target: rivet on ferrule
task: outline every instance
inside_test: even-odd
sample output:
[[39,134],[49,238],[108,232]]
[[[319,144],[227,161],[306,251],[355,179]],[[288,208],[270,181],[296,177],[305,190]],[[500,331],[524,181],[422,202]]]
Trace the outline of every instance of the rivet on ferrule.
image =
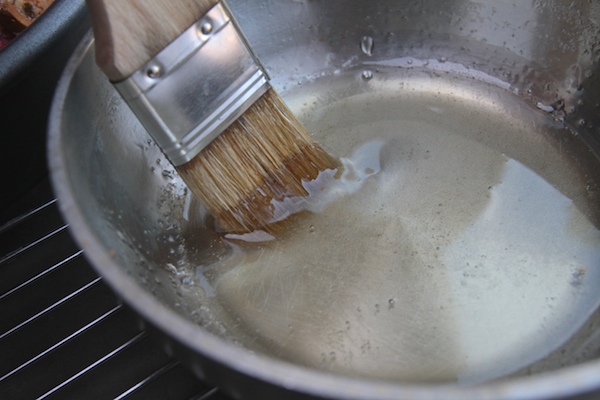
[[158,79],[156,78],[160,77],[161,71],[161,67],[155,64],[148,67],[146,74],[149,78],[154,79]]
[[189,161],[240,116],[270,87],[268,74],[255,55],[225,4],[221,2],[209,10],[205,15],[162,50],[151,60],[131,76],[115,85],[132,110],[172,163],[177,166]]
[[201,28],[201,33],[205,35],[209,35],[213,30],[213,26],[211,22],[210,21],[206,21],[202,23]]

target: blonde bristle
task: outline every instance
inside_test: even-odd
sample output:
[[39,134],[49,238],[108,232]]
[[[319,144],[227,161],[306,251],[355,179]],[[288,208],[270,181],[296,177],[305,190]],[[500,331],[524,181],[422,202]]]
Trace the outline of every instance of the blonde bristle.
[[272,88],[257,101],[234,123],[191,161],[177,168],[179,174],[193,193],[198,197],[224,230],[228,232],[250,232],[257,229],[264,229],[274,219],[272,200],[281,201],[285,198],[308,195],[302,182],[314,180],[322,170],[337,168],[337,162],[319,146]]

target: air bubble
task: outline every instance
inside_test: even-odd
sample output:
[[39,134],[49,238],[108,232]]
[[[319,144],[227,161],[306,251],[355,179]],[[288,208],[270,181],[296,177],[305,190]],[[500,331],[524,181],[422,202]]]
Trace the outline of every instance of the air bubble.
[[368,80],[370,80],[373,76],[373,72],[370,70],[364,70],[361,75],[363,79]]
[[372,53],[374,42],[373,38],[369,36],[363,36],[360,44],[362,52],[368,56],[372,56]]

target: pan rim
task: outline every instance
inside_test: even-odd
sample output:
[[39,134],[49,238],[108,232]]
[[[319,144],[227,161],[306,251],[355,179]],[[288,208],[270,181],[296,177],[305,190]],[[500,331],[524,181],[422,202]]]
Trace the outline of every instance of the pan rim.
[[118,265],[101,243],[86,220],[83,211],[75,201],[74,190],[69,183],[66,159],[61,151],[63,111],[72,80],[83,59],[93,47],[93,36],[90,30],[82,40],[69,61],[58,83],[51,107],[48,131],[48,158],[51,182],[57,198],[59,208],[67,223],[74,239],[84,250],[84,254],[96,271],[117,294],[145,320],[171,338],[202,357],[249,377],[303,395],[322,398],[369,399],[375,400],[397,398],[443,399],[507,399],[562,398],[600,389],[600,359],[558,370],[530,376],[491,382],[474,386],[461,386],[453,384],[408,384],[351,377],[323,372],[262,355],[252,354],[208,332],[170,309],[148,293]]

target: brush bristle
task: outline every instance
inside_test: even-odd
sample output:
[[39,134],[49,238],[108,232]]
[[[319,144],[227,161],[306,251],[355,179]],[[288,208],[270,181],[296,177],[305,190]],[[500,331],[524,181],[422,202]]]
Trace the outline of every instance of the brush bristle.
[[319,146],[287,107],[274,90],[270,89],[257,101],[234,123],[191,161],[177,168],[178,172],[193,194],[198,197],[223,230],[230,232],[249,232],[259,229],[264,229],[276,218],[272,201],[281,201],[289,197],[309,195],[302,182],[314,180],[322,170],[337,168],[337,162]]

